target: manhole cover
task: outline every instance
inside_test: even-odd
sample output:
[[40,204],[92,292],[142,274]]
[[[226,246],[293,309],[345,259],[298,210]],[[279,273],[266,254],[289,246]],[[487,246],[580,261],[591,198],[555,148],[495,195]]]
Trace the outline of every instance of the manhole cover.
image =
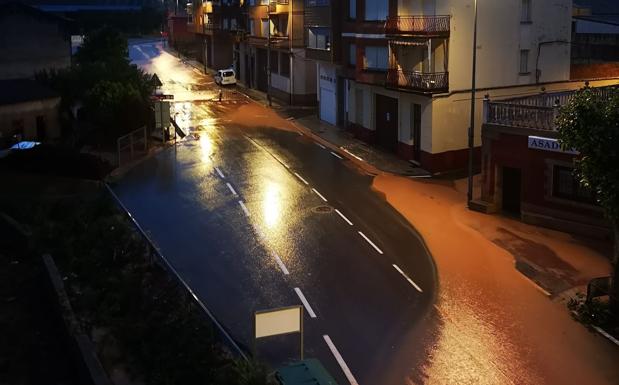
[[326,205],[322,205],[320,206],[314,207],[312,210],[313,212],[323,214],[327,213],[331,213],[333,210],[334,209],[330,206]]

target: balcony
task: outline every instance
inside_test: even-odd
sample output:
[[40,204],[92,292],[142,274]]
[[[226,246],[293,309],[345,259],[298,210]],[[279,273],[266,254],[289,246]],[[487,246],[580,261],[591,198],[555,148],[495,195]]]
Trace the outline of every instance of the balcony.
[[400,36],[407,35],[412,36],[435,37],[448,37],[450,33],[450,15],[435,15],[433,16],[401,16],[389,17],[385,26],[385,33],[388,35],[396,35]]
[[428,73],[413,71],[407,71],[396,69],[389,69],[387,73],[386,84],[387,88],[405,89],[427,93],[434,93],[447,92],[449,87],[448,72]]
[[283,13],[287,13],[289,9],[288,7],[289,3],[290,0],[270,0],[269,5],[269,12],[272,14]]

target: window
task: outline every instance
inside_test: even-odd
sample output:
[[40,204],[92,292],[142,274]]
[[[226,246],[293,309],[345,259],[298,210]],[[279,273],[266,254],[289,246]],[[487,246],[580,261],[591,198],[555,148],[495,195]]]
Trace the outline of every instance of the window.
[[[410,126],[411,126],[409,139],[412,141],[418,140],[416,134],[420,132],[421,128],[421,104],[412,103],[411,106]],[[419,143],[415,143],[416,145]]]
[[268,19],[261,19],[261,34],[260,36],[264,37],[268,37],[270,32],[269,29],[270,24]]
[[526,23],[532,22],[531,21],[531,0],[522,0],[521,18],[521,22]]
[[589,188],[582,186],[578,180],[574,176],[573,168],[569,167],[555,165],[553,168],[553,184],[552,195],[555,197],[586,203],[595,204],[595,198],[593,193]]
[[366,46],[365,49],[364,65],[364,69],[371,70],[377,70],[382,71],[387,70],[388,66],[388,51],[386,46]]
[[255,28],[255,20],[253,19],[249,19],[249,31],[250,35],[254,35],[255,37],[257,34]]
[[330,50],[330,32],[328,28],[320,27],[313,27],[309,28],[308,35],[308,48],[327,50]]
[[280,75],[285,77],[289,77],[290,75],[290,56],[291,55],[282,53],[280,57]]
[[271,55],[270,64],[271,73],[278,73],[279,71],[279,60],[278,52],[276,51],[271,51]]
[[373,0],[371,1],[366,1],[365,6],[365,20],[372,21],[381,21],[387,19],[388,9],[388,0]]
[[357,53],[356,44],[350,44],[349,47],[349,64],[352,66],[356,66],[356,57]]
[[223,29],[226,30],[230,29],[230,19],[226,18],[224,18],[223,21]]
[[357,0],[349,0],[349,4],[348,15],[349,19],[356,19],[357,15],[356,14],[356,4]]
[[525,74],[529,73],[528,67],[529,55],[529,50],[521,50],[520,53],[520,74]]

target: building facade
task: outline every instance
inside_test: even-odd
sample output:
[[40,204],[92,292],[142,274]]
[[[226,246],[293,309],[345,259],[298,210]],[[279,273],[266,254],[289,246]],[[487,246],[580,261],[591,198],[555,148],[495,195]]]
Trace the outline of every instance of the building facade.
[[39,71],[52,68],[59,69],[68,67],[71,63],[71,52],[70,25],[67,20],[20,3],[13,2],[4,4],[0,9],[0,50],[2,54],[0,60],[0,79],[8,79],[31,78]]
[[[499,100],[484,100],[482,135],[482,189],[481,200],[473,203],[474,208],[488,213],[499,212],[517,217],[525,222],[595,237],[605,237],[610,235],[610,224],[604,217],[602,209],[596,203],[593,193],[579,184],[573,173],[574,160],[578,158],[578,152],[561,148],[557,140],[558,135],[554,121],[560,107],[568,102],[575,91],[542,92],[536,95]],[[611,87],[616,87],[617,81],[593,81],[588,84],[597,93],[604,94]],[[578,85],[585,86],[584,81]]]
[[198,60],[203,61],[206,67],[212,70],[234,68],[239,82],[247,87],[267,93],[285,103],[307,105],[316,104],[316,67],[314,62],[305,56],[304,25],[304,8],[307,0],[216,0],[204,2],[197,0],[191,6],[191,24],[202,51]]
[[[342,18],[341,67],[339,72],[345,80],[343,99],[346,124],[361,138],[411,161],[434,173],[463,168],[467,159],[467,141],[472,65],[474,12],[472,0],[343,0]],[[506,0],[499,2],[479,2],[477,53],[477,87],[479,91],[475,142],[477,155],[480,144],[481,99],[485,93],[500,97],[511,94],[512,88],[568,80],[570,68],[571,0],[551,2],[531,0]]]

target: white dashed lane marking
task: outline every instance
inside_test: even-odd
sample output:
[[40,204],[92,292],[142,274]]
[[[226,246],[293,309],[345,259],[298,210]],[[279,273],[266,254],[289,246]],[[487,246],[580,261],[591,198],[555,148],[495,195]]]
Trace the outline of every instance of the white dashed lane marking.
[[245,214],[245,215],[249,217],[250,215],[250,214],[245,204],[243,203],[245,202],[240,201],[238,202]]
[[395,264],[392,265],[392,266],[419,292],[423,292],[421,288],[409,277],[400,269],[400,267]]
[[304,184],[309,185],[309,183],[300,175],[296,172],[294,172],[294,175],[301,180]]
[[238,196],[237,192],[235,190],[230,183],[226,183],[226,184],[228,188],[234,196]]
[[353,225],[353,223],[337,209],[335,209],[336,213],[345,221],[351,226]]
[[327,199],[314,188],[312,188],[312,191],[316,194],[325,202],[327,202]]
[[332,151],[330,151],[331,154],[336,157],[340,159],[343,159],[340,155]]
[[357,232],[375,249],[379,254],[383,254],[383,251],[374,244],[365,234],[360,231]]
[[215,167],[215,169],[219,176],[223,179],[225,179],[225,177],[222,171],[217,167]]
[[323,338],[331,351],[346,377],[351,385],[358,385],[357,381],[337,349],[331,339],[328,335],[323,335]]
[[285,275],[289,275],[289,272],[285,265],[277,253],[273,252],[273,255],[276,261],[276,262],[284,274]]
[[309,303],[299,288],[293,288],[300,299],[311,318],[316,318],[316,314],[314,312]]

